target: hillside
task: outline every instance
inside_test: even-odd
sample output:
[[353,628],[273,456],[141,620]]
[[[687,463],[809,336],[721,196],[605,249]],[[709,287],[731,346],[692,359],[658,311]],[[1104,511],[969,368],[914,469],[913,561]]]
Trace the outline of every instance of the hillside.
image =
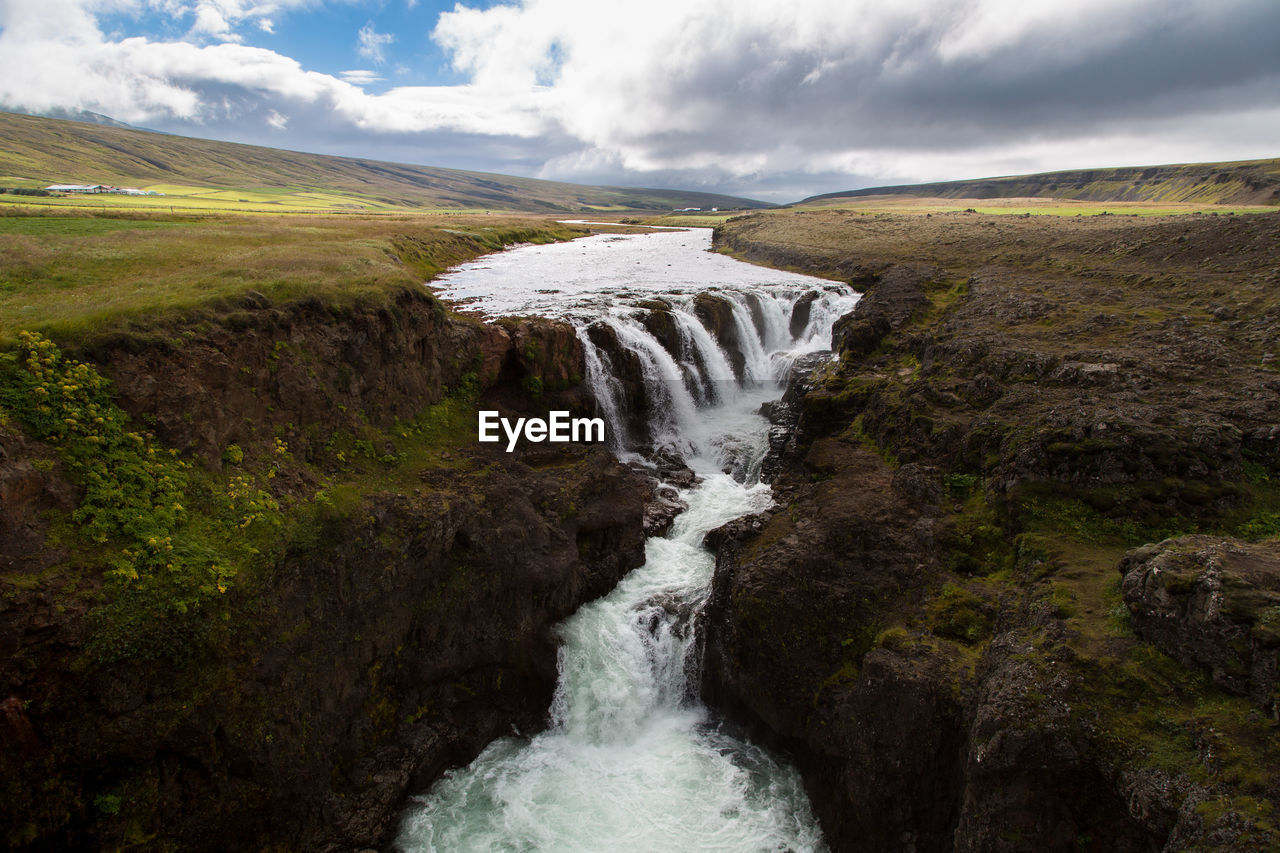
[[668,210],[687,207],[758,208],[770,206],[760,201],[713,194],[670,190],[591,186],[475,172],[295,152],[255,146],[182,137],[100,125],[0,112],[0,185],[83,182],[143,186],[163,184],[245,190],[289,189],[366,199],[396,207],[560,212],[602,210]]
[[1250,161],[1076,170],[970,180],[868,188],[817,195],[803,200],[800,205],[820,205],[842,199],[875,196],[906,196],[936,198],[1053,198],[1083,201],[1114,201],[1171,203],[1273,205],[1280,204],[1280,159]]

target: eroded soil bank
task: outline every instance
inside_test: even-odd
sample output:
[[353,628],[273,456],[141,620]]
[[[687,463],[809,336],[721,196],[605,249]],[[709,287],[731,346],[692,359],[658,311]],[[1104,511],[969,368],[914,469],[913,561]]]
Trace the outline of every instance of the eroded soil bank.
[[1280,214],[1242,217],[1192,216],[1145,220],[1127,217],[868,216],[825,210],[748,216],[718,228],[715,246],[739,258],[852,282],[868,294],[834,333],[840,357],[800,398],[799,432],[779,462],[777,511],[720,530],[714,595],[705,617],[704,692],[709,701],[795,755],[835,850],[1094,851],[1272,850],[1280,846],[1276,678],[1280,599]]

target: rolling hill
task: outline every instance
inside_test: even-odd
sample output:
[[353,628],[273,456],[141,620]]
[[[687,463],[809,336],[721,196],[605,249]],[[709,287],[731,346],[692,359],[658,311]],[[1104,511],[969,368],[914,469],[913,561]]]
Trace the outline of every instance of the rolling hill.
[[1249,161],[1077,170],[971,180],[879,187],[829,193],[811,197],[797,203],[820,205],[841,199],[874,196],[907,196],[937,198],[970,198],[974,199],[1038,197],[1087,201],[1119,201],[1204,204],[1280,205],[1280,159]]
[[585,185],[353,158],[303,153],[241,144],[198,139],[103,125],[0,112],[0,186],[43,183],[97,183],[134,186],[173,185],[242,190],[288,190],[358,199],[395,207],[446,209],[489,209],[527,212],[660,211],[683,208],[755,209],[774,206],[760,201],[708,193]]

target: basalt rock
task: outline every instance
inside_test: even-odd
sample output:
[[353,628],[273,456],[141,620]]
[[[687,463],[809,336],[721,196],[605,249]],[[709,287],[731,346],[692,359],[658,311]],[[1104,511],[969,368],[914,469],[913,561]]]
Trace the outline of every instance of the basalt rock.
[[713,392],[706,387],[707,366],[700,352],[686,344],[682,337],[673,314],[668,307],[648,311],[641,316],[641,322],[649,333],[655,338],[682,369],[686,387],[694,398],[704,402],[711,399]]
[[[601,448],[564,450],[553,465],[529,466],[495,451],[482,475],[443,469],[425,471],[422,494],[377,496],[347,520],[335,520],[309,548],[292,553],[233,608],[235,628],[218,651],[185,668],[165,662],[97,665],[83,672],[77,661],[85,636],[84,612],[60,611],[31,597],[8,600],[0,614],[0,644],[7,652],[0,674],[5,745],[0,761],[0,786],[11,806],[2,828],[14,849],[85,849],[120,844],[129,825],[102,818],[101,803],[129,802],[129,821],[157,841],[191,850],[248,850],[270,845],[327,852],[383,845],[405,795],[424,788],[447,767],[468,761],[496,736],[542,728],[557,677],[555,625],[643,561],[642,483]],[[13,799],[20,790],[43,792],[37,797]],[[17,843],[24,822],[35,834]]]
[[1276,698],[1280,684],[1280,546],[1274,542],[1257,544],[1206,536],[1187,536],[1131,550],[1118,566],[1123,579],[1123,596],[1137,633],[1186,665],[1206,671],[1221,688],[1247,697],[1273,715],[1280,713]]
[[78,504],[77,490],[57,474],[61,466],[51,449],[27,438],[7,425],[0,424],[0,571],[35,573],[65,558],[65,552],[47,547],[46,540],[49,525],[45,514],[52,510],[68,511]]
[[797,299],[793,305],[791,315],[789,319],[789,331],[793,339],[799,339],[809,324],[812,312],[812,305],[819,295],[818,291],[809,291]]
[[[1237,528],[1257,537],[1275,533],[1269,491],[1280,473],[1280,383],[1268,354],[1280,329],[1275,293],[1280,213],[1225,222],[1204,216],[1159,222],[1119,217],[1058,220],[955,214],[913,217],[809,211],[735,219],[716,230],[715,245],[742,258],[852,280],[867,293],[835,331],[841,356],[803,396],[793,442],[777,458],[771,515],[725,526],[708,537],[718,561],[703,625],[705,698],[795,759],[833,851],[1151,851],[1280,849],[1269,814],[1280,800],[1274,765],[1277,663],[1272,610],[1280,613],[1275,547],[1219,538],[1178,539],[1133,551],[1122,561],[1123,593],[1135,634],[1118,626],[1111,592],[1122,539],[1174,530]],[[779,423],[791,413],[772,403],[764,413]]]
[[861,298],[852,312],[839,320],[833,328],[833,348],[842,353],[858,356],[870,353],[885,335],[905,324],[914,313],[929,303],[923,286],[940,274],[936,269],[914,265],[901,264],[892,267],[877,279],[874,286]]
[[771,482],[779,471],[785,455],[795,451],[799,437],[798,433],[804,398],[813,387],[814,372],[830,360],[830,353],[820,352],[805,355],[795,361],[788,373],[782,399],[763,403],[760,412],[771,423],[768,435],[769,448],[761,464],[761,481]]
[[641,323],[672,357],[677,359],[681,357],[680,335],[673,316],[669,309],[656,309],[645,312],[641,318]]
[[338,430],[358,431],[365,422],[384,428],[414,416],[455,388],[490,393],[494,402],[516,410],[544,410],[551,404],[582,411],[588,407],[575,388],[585,373],[582,350],[572,325],[533,317],[498,326],[450,317],[429,294],[405,290],[384,307],[337,310],[310,299],[279,308],[257,301],[201,330],[160,342],[119,337],[99,342],[85,353],[116,386],[119,404],[135,419],[146,418],[162,442],[199,457],[209,467],[218,467],[224,449],[233,443],[252,454],[282,436],[296,453],[313,454]]
[[695,297],[693,305],[695,315],[708,330],[724,352],[737,378],[741,379],[744,375],[745,365],[745,358],[732,304],[727,298],[710,292],[702,292]]
[[765,319],[764,308],[759,295],[755,293],[748,292],[743,295],[748,308],[756,334],[760,340],[767,340],[767,324]]
[[582,345],[573,326],[563,322],[537,317],[519,319],[509,327],[512,344],[512,352],[518,365],[522,380],[528,377],[536,377],[547,391],[562,390],[581,382],[584,372]]
[[928,511],[893,494],[892,473],[880,459],[860,448],[831,438],[814,442],[800,468],[774,487],[790,497],[786,511],[736,521],[707,537],[718,551],[712,593],[703,615],[703,693],[710,703],[797,756],[833,849],[942,849],[960,805],[952,782],[961,762],[960,707],[948,688],[927,673],[936,665],[905,652],[872,651],[879,627],[923,597],[939,572],[933,556],[934,522]]
[[[994,636],[976,671],[936,636],[956,636],[958,611],[939,608],[946,597],[988,606],[942,585],[948,574],[938,559],[943,532],[937,472],[920,465],[892,471],[868,451],[827,438],[815,441],[806,456],[785,467],[774,491],[786,496],[787,506],[763,519],[748,516],[707,535],[718,556],[711,596],[702,618],[704,643],[703,694],[708,702],[796,759],[832,850],[988,851],[1072,850],[1080,838],[1096,839],[1097,849],[1143,853],[1160,848],[1169,837],[1199,838],[1194,808],[1207,794],[1183,777],[1161,780],[1139,771],[1119,779],[1103,752],[1081,732],[1070,714],[1081,691],[1078,676],[1062,665],[1036,666],[1028,662],[1027,634],[1009,614],[997,617]],[[895,627],[921,611],[934,614],[935,639],[926,640],[914,629]],[[1186,809],[1158,809],[1158,791],[1176,787]]]
[[662,536],[666,534],[677,516],[688,508],[688,504],[680,498],[679,493],[675,487],[664,483],[653,481],[645,496],[643,525],[646,536]]

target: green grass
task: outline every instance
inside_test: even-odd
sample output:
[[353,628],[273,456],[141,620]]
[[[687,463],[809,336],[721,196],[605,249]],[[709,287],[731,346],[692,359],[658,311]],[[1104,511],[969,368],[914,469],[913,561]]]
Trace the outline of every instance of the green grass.
[[25,208],[100,211],[149,211],[179,213],[228,213],[233,212],[267,214],[316,213],[485,213],[483,208],[444,208],[386,202],[350,193],[325,192],[298,188],[226,188],[153,183],[139,188],[161,193],[155,196],[134,196],[110,194],[68,195],[44,197],[0,195],[0,204],[19,210]]
[[0,411],[17,419],[31,435],[55,449],[69,477],[83,493],[69,520],[74,524],[67,543],[82,560],[106,566],[106,601],[92,615],[95,631],[88,651],[95,660],[184,658],[201,633],[199,615],[229,589],[242,567],[252,562],[261,551],[252,544],[261,526],[279,526],[279,503],[245,476],[218,488],[207,482],[198,487],[190,465],[134,427],[113,400],[111,385],[93,367],[65,357],[51,341],[23,332],[17,352],[0,356]]
[[15,215],[11,216],[0,216],[0,235],[19,235],[43,237],[61,237],[97,235],[137,229],[180,227],[185,223],[130,219],[84,218]]
[[236,300],[252,290],[278,303],[314,296],[331,305],[351,304],[362,299],[383,300],[390,291],[416,287],[444,269],[515,242],[547,242],[581,236],[586,230],[547,221],[505,217],[347,216],[177,216],[136,213],[7,215],[0,208],[0,345],[12,341],[19,330],[37,331],[65,342],[119,330],[131,322],[153,325],[166,317],[198,309],[231,310]]
[[688,227],[705,227],[709,228],[717,226],[734,216],[739,215],[738,210],[733,212],[721,213],[677,214],[644,219],[643,224],[653,226]]

